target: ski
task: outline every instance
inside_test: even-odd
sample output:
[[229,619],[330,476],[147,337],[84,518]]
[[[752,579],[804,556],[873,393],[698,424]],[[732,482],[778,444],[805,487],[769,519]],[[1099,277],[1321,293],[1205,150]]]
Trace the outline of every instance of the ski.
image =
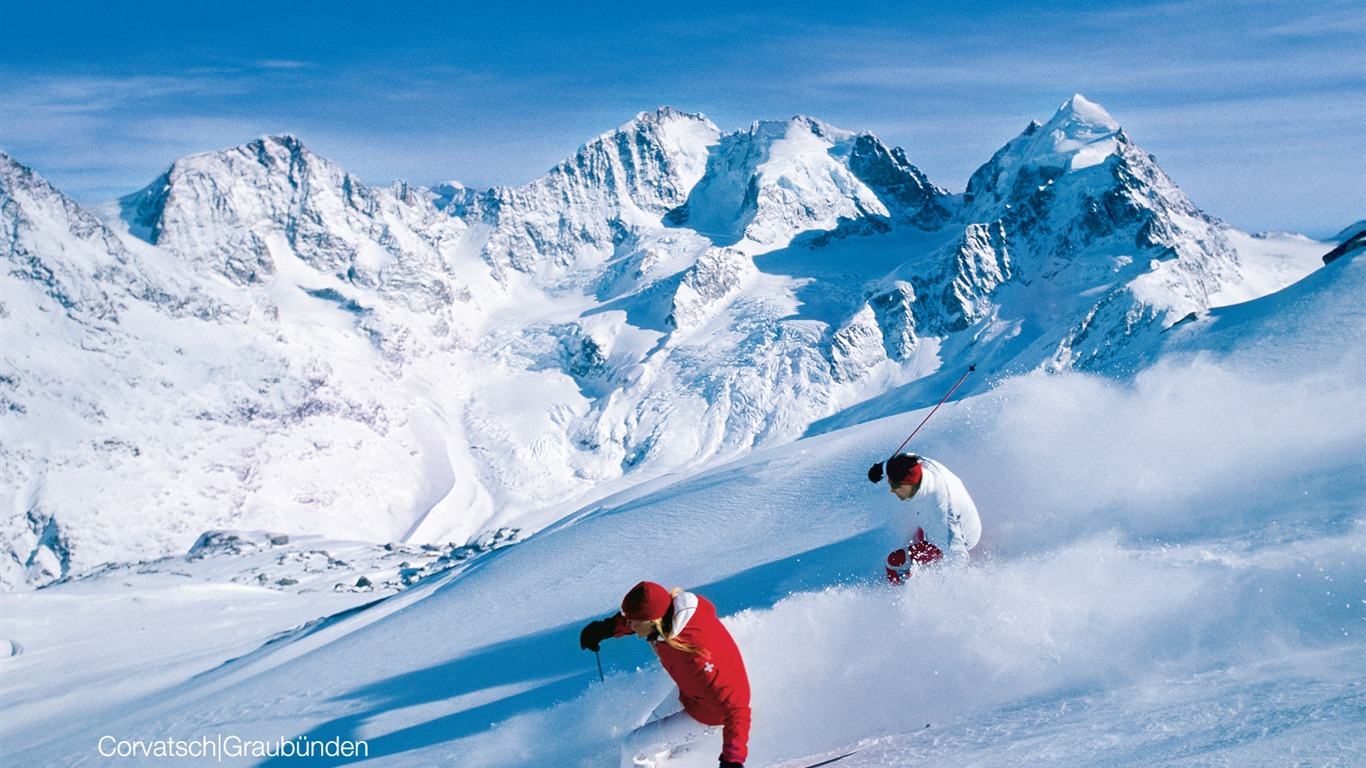
[[803,768],[816,768],[828,765],[844,759],[856,753],[859,750],[855,750],[848,753],[807,765]]

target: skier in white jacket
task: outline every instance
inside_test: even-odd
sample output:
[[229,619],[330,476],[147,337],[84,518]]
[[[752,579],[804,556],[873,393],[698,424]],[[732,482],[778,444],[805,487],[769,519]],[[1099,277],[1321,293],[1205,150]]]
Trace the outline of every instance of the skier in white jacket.
[[981,534],[981,522],[975,505],[961,480],[940,463],[914,454],[899,453],[886,462],[886,476],[892,493],[911,507],[892,527],[897,533],[898,548],[887,555],[886,576],[890,582],[899,584],[910,574],[913,567],[924,566],[946,557],[952,560],[966,560],[968,553],[979,541]]

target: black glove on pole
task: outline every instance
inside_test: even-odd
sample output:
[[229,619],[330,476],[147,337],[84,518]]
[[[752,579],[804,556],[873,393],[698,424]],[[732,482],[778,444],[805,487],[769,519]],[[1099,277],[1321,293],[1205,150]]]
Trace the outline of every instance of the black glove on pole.
[[600,642],[614,636],[616,624],[615,617],[591,622],[582,629],[580,636],[580,643],[581,649],[590,650],[596,653],[600,650]]
[[616,623],[614,618],[590,622],[581,630],[580,639],[581,649],[593,651],[595,655],[600,681],[605,682],[605,678],[599,653],[601,641],[614,636]]

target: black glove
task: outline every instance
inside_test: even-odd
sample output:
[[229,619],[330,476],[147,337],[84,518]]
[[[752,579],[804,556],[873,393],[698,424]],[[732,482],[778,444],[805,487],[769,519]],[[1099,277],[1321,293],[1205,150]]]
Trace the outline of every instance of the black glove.
[[744,768],[743,763],[731,761],[721,760],[719,764],[719,768]]
[[876,483],[880,482],[884,476],[883,462],[880,462],[873,465],[868,472],[868,477],[871,482]]
[[616,622],[615,617],[591,622],[582,629],[580,636],[580,645],[582,649],[599,652],[601,641],[611,638],[615,635]]

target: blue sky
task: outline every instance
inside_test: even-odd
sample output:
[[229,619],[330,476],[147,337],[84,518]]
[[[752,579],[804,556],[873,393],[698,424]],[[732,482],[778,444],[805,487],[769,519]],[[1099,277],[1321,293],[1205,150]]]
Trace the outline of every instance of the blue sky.
[[1104,106],[1201,208],[1245,230],[1288,229],[1325,237],[1366,216],[1366,8],[1359,0],[1177,0],[1173,2],[915,2],[695,2],[681,3],[370,2],[129,0],[115,3],[0,0],[0,148],[80,201],[97,201],[133,192],[184,155],[236,146],[262,135],[288,132],[369,183],[461,181],[472,186],[526,183],[569,155],[584,142],[660,105],[703,113],[725,131],[801,113],[896,144],[938,184],[958,192],[973,171],[1033,119],[1045,120],[1075,91]]

